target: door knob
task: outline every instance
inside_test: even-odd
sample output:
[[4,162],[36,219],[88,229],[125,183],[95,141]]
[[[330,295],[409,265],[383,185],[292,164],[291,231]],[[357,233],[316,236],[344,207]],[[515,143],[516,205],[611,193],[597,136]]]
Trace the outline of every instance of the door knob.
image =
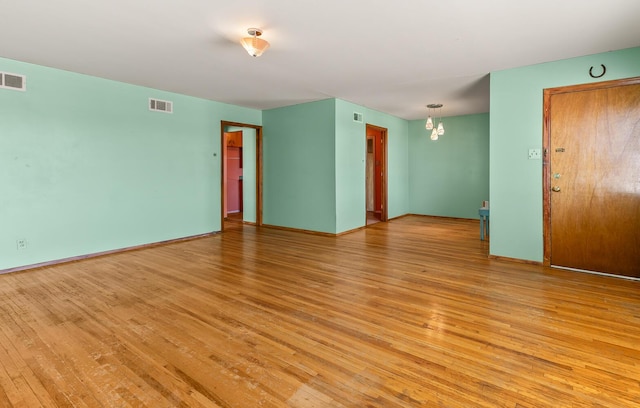
[[561,190],[562,189],[558,186],[554,186],[553,188],[552,186],[552,191],[556,192],[560,192]]

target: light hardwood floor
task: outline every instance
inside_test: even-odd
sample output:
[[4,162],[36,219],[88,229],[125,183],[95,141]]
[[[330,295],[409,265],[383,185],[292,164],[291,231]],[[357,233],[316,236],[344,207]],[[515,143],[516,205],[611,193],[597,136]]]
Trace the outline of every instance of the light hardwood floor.
[[214,236],[0,276],[0,407],[418,407],[640,407],[640,282],[487,259],[488,242],[479,241],[478,222],[410,216],[335,238],[241,225]]

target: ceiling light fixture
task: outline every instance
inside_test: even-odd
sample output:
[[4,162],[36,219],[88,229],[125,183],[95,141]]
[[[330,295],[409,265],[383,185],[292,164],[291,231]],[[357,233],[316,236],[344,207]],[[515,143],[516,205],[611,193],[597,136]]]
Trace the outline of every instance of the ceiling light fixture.
[[242,45],[249,54],[254,57],[258,57],[262,55],[265,50],[269,48],[270,44],[265,40],[259,38],[263,33],[261,29],[257,28],[249,28],[247,31],[251,37],[242,38],[241,43]]
[[[445,132],[444,127],[442,121],[441,108],[444,106],[441,104],[427,104],[428,112],[428,117],[425,126],[426,130],[432,130],[431,135],[431,140],[438,140],[439,136],[442,136]],[[431,114],[431,110],[435,110],[440,108],[440,119],[437,127],[434,127],[434,120]]]

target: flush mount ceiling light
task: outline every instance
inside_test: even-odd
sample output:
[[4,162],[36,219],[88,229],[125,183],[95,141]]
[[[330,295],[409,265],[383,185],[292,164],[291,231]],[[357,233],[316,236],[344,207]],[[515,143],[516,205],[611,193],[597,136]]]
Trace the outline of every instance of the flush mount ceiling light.
[[257,28],[249,28],[247,31],[250,37],[246,37],[241,40],[241,44],[249,54],[254,57],[258,57],[262,55],[265,50],[269,48],[270,44],[265,40],[259,38],[263,33],[261,29]]
[[431,140],[438,140],[439,136],[442,136],[445,132],[444,127],[442,121],[442,117],[440,113],[440,120],[437,126],[438,127],[434,127],[434,119],[432,118],[431,111],[432,110],[440,109],[441,113],[442,104],[427,104],[428,112],[428,117],[425,126],[426,130],[432,130],[431,135]]

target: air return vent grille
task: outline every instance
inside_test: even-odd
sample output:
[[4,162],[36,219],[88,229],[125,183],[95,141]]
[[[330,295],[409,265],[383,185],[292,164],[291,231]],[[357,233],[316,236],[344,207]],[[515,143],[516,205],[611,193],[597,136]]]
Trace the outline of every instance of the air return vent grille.
[[363,117],[362,113],[354,112],[353,113],[353,121],[355,122],[362,123],[363,121]]
[[23,75],[1,72],[0,73],[0,88],[7,89],[19,90],[24,91],[26,90],[26,77]]
[[149,99],[149,110],[154,111],[164,112],[167,113],[173,113],[173,104],[171,101],[167,101],[150,98]]

